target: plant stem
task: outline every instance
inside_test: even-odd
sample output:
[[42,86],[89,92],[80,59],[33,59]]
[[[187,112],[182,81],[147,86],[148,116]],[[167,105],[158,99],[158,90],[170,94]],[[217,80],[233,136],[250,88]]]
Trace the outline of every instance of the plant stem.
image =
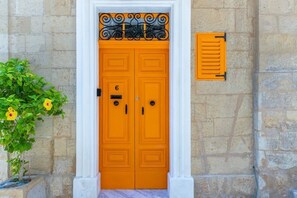
[[23,154],[21,154],[19,155],[20,159],[20,163],[21,167],[20,165],[19,177],[18,175],[19,179],[18,177],[19,181],[21,181],[23,180],[24,170],[24,161],[23,157],[24,159]]

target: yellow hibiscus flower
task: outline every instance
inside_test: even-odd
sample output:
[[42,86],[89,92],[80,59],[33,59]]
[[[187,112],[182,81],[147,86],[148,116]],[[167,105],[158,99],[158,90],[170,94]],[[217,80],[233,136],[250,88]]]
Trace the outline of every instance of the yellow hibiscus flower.
[[17,111],[16,111],[11,107],[9,107],[7,112],[6,113],[7,120],[12,121],[14,121],[16,118],[18,114]]
[[45,99],[44,103],[43,104],[43,105],[47,111],[51,110],[53,105],[52,106],[52,101],[49,99]]

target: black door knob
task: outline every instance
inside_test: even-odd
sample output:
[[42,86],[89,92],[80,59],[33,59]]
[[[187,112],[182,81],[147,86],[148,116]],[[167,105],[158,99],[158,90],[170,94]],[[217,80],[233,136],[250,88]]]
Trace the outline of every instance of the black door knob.
[[114,106],[118,106],[119,104],[119,102],[118,101],[114,101]]
[[151,100],[153,101],[150,101],[150,105],[153,106],[155,105],[155,101]]

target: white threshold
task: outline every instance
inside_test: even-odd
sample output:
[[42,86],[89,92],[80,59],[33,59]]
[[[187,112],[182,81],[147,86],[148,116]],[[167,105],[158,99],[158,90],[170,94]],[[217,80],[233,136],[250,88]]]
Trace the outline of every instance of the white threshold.
[[76,42],[77,56],[77,69],[76,108],[77,112],[76,117],[76,176],[73,183],[73,198],[97,198],[100,192],[100,179],[98,151],[99,150],[98,131],[98,100],[96,95],[96,91],[99,80],[98,77],[98,48],[97,44],[98,32],[98,12],[170,12],[170,123],[170,171],[168,174],[168,192],[170,198],[194,198],[194,183],[191,173],[191,107],[190,103],[191,93],[190,61],[191,57],[191,0],[173,0],[169,1],[165,0],[77,0],[76,4],[77,14],[76,30],[77,32]]

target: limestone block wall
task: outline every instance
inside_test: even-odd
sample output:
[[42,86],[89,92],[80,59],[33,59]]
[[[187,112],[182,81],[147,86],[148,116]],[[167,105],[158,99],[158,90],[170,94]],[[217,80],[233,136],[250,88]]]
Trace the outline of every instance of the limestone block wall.
[[[192,153],[192,171],[195,181],[195,197],[211,197],[250,196],[255,195],[258,187],[260,197],[283,197],[288,196],[289,189],[296,187],[297,167],[297,26],[297,0],[192,0],[192,7]],[[65,106],[66,118],[48,118],[37,126],[37,140],[32,151],[25,155],[30,161],[31,173],[47,174],[48,197],[72,197],[72,181],[75,174],[75,84],[76,63],[75,58],[75,0],[0,0],[0,61],[4,61],[9,57],[29,58],[35,71],[50,81],[68,96],[70,102]],[[195,81],[194,45],[195,32],[227,32],[227,81]],[[7,154],[0,149],[0,181],[7,178]],[[255,179],[252,168],[255,162],[258,175]],[[254,182],[257,177],[258,185]]]
[[260,197],[288,197],[290,189],[297,188],[297,184],[296,180],[297,176],[297,47],[297,0],[284,0],[280,1],[272,0],[259,0],[259,65],[257,69],[257,91],[255,107],[256,113],[255,118],[255,128],[257,143],[257,162],[259,174],[259,193]]
[[4,151],[2,147],[0,147],[0,183],[8,178],[8,168],[7,159],[8,155],[7,157],[7,152]]
[[[255,24],[256,16],[255,7],[256,5],[254,0],[192,0],[192,47],[193,53],[192,58],[192,171],[195,181],[195,197],[207,197],[250,196],[255,194],[255,178],[253,172],[253,132],[252,128],[253,96],[253,84],[255,37]],[[195,57],[194,53],[196,32],[227,32],[227,81],[195,81]]]
[[[0,62],[5,61],[7,60],[8,56],[8,0],[0,0]],[[0,145],[0,182],[8,178],[8,167],[6,162],[7,158],[7,153],[3,151],[3,149]]]
[[[30,168],[32,174],[47,174],[48,192],[48,197],[72,197],[72,181],[75,174],[75,91],[75,73],[76,69],[75,52],[76,48],[75,43],[75,0],[0,0],[0,35],[1,39],[0,50],[0,56],[1,60],[5,60],[9,57],[28,58],[32,65],[35,72],[43,76],[61,90],[68,96],[69,102],[65,107],[66,115],[64,120],[60,118],[46,118],[44,123],[39,123],[37,127],[37,138],[32,151],[25,155],[31,161]],[[0,176],[2,179],[2,167],[4,167],[2,160],[6,155],[0,153]],[[7,37],[7,51],[5,44],[1,42],[3,35]],[[4,21],[6,25],[1,24],[3,20],[2,13],[7,13]],[[6,4],[6,8],[1,6]],[[5,57],[5,52],[8,53]]]
[[0,0],[0,42],[0,61],[6,60],[8,56],[8,0]]

